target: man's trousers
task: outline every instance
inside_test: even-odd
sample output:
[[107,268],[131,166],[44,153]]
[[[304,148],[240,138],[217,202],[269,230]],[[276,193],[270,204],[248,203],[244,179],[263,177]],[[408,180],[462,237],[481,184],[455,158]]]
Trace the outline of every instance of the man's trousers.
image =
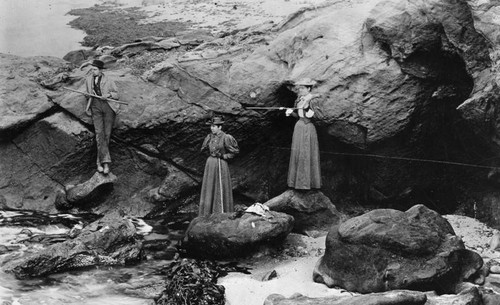
[[91,106],[92,119],[93,121],[95,132],[97,147],[97,166],[101,165],[104,163],[111,163],[111,158],[109,150],[109,144],[111,136],[113,126],[116,115],[115,113],[109,105],[108,102],[97,99],[93,99]]

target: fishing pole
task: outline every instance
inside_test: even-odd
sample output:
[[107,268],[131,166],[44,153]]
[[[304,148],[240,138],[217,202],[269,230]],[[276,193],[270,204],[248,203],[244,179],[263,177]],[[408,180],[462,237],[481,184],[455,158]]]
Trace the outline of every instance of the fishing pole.
[[92,94],[84,92],[66,87],[64,87],[62,88],[73,92],[74,92],[82,94],[88,96],[94,97],[102,100],[114,102],[119,104],[128,105],[128,103],[117,100],[110,98],[108,98]]
[[295,110],[300,108],[290,107],[245,107],[245,109],[260,110],[285,110],[290,109]]

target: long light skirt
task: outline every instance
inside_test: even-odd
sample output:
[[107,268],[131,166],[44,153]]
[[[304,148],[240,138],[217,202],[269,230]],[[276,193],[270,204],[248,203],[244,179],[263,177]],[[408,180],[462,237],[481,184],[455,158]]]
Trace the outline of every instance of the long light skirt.
[[295,124],[292,142],[288,176],[287,183],[289,187],[296,189],[301,189],[305,190],[312,189],[317,189],[321,188],[321,175],[320,166],[319,147],[316,129],[312,123],[307,120],[301,119]]

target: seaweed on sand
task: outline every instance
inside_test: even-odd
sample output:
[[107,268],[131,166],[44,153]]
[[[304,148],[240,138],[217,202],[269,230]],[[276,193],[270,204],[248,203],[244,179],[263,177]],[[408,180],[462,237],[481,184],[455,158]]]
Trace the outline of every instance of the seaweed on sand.
[[225,290],[223,286],[216,284],[219,277],[227,275],[230,272],[239,272],[248,273],[249,268],[238,266],[237,263],[226,263],[224,264],[211,261],[191,259],[184,259],[170,263],[158,273],[165,275],[167,279],[167,284],[160,298],[156,300],[156,304],[161,305],[177,305],[181,304],[190,305],[214,305],[225,304]]

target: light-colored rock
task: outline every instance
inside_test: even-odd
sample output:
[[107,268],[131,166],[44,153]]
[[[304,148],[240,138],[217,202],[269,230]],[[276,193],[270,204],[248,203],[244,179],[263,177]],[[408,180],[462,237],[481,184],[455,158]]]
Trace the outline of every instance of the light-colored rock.
[[99,189],[107,185],[112,184],[117,180],[117,177],[112,173],[105,175],[96,171],[94,175],[88,180],[80,184],[74,186],[68,189],[66,195],[67,199],[70,203],[75,204],[84,201],[88,201],[99,195]]
[[427,304],[426,302],[427,298],[425,293],[407,290],[395,290],[390,292],[378,293],[373,293],[364,295],[335,297],[312,298],[298,294],[288,298],[278,294],[272,294],[265,300],[264,305],[356,305],[360,304],[369,305],[422,305]]
[[427,301],[426,305],[479,305],[483,304],[482,296],[477,287],[470,287],[470,288],[459,293],[455,294],[451,294],[437,295],[434,293],[427,293]]
[[490,267],[490,272],[496,274],[500,274],[500,266],[498,265],[494,265]]
[[328,231],[332,225],[336,225],[346,217],[340,213],[328,198],[321,191],[317,190],[305,191],[288,190],[280,195],[271,199],[264,204],[274,211],[285,213],[293,216],[295,220],[294,225],[294,232],[303,233],[309,230],[321,230]]

